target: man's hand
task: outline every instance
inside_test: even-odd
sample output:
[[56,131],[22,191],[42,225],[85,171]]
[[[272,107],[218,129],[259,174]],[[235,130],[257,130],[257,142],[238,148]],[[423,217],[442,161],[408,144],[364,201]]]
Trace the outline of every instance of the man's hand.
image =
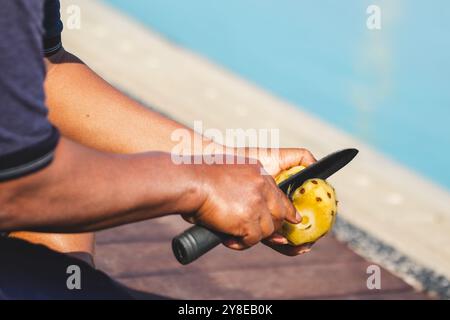
[[260,148],[256,149],[249,149],[248,153],[250,157],[255,157],[260,161],[267,173],[274,177],[278,175],[282,171],[298,165],[308,166],[317,161],[316,160],[312,153],[306,149],[302,148],[281,148],[277,149],[273,148]]
[[297,223],[301,221],[293,205],[277,186],[271,176],[262,174],[263,169],[260,163],[254,164],[218,164],[197,166],[199,180],[203,194],[201,205],[196,213],[183,216],[190,222],[200,224],[217,231],[231,235],[224,243],[227,247],[238,250],[247,248],[274,234],[274,232],[280,228],[282,223],[286,220],[292,223]]
[[[285,255],[293,256],[310,251],[312,244],[293,246],[288,244],[288,240],[277,232],[284,220],[295,223],[301,222],[296,216],[298,214],[292,204],[276,185],[273,178],[282,171],[297,165],[307,166],[317,161],[308,150],[299,148],[285,148],[283,149],[233,149],[233,153],[242,156],[258,159],[259,163],[252,165],[239,165],[238,164],[201,166],[203,172],[206,167],[211,174],[207,174],[208,180],[207,185],[208,199],[203,206],[200,213],[193,215],[184,215],[185,219],[192,223],[198,223],[208,227],[234,236],[224,242],[227,247],[239,250],[244,249],[260,241],[275,250]],[[260,174],[264,170],[268,175]]]
[[[279,149],[257,149],[250,150],[250,153],[255,153],[257,157],[264,167],[265,170],[274,177],[278,175],[282,171],[298,165],[308,166],[316,161],[315,157],[308,150],[300,148],[281,148]],[[281,235],[275,232],[275,233],[263,241],[264,244],[285,255],[293,256],[309,252],[313,244],[308,244],[297,246],[289,245],[287,239]]]

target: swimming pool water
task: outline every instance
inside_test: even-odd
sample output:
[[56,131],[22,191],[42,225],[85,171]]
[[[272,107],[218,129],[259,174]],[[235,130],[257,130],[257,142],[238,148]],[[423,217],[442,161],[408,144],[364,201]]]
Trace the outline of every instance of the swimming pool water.
[[[134,17],[172,41],[188,48],[234,71],[269,91],[286,99],[368,143],[400,162],[450,189],[450,83],[450,1],[394,0],[379,1],[355,0],[340,1],[326,0],[188,0],[106,0],[111,4]],[[381,30],[369,30],[366,26],[367,15],[366,8],[373,3],[381,8]]]

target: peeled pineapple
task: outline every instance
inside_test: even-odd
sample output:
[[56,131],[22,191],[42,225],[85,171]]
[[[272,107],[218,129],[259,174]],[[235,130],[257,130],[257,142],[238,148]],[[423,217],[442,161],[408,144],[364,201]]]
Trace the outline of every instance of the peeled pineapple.
[[[298,224],[292,224],[286,221],[283,223],[281,232],[288,240],[293,245],[299,245],[316,241],[330,230],[334,223],[337,212],[337,202],[334,189],[332,186],[322,179],[311,179],[306,181],[298,188],[294,192],[292,196],[292,200],[295,207],[302,217],[302,221]],[[298,166],[282,172],[275,180],[278,184],[305,167]]]

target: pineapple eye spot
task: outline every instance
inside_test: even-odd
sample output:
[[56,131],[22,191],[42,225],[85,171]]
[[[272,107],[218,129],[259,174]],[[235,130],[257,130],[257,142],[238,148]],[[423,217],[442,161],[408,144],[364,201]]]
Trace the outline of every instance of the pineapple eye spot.
[[336,215],[335,214],[334,210],[332,210],[331,213],[332,216]]
[[319,183],[315,180],[312,180],[312,183],[317,185]]
[[303,194],[305,193],[305,189],[303,188],[301,188],[300,193]]
[[319,202],[323,201],[322,200],[322,198],[320,197],[316,197],[316,201]]
[[328,191],[327,194],[328,198],[332,199],[331,198],[331,195]]

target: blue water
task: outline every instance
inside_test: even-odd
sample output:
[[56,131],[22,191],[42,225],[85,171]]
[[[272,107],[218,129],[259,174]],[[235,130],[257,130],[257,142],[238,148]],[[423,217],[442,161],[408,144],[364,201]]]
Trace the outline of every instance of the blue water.
[[[110,3],[139,20],[172,41],[182,45],[234,71],[271,92],[286,99],[368,143],[395,159],[446,187],[450,188],[450,88],[450,0],[399,0],[379,1],[349,0],[345,1],[327,0],[145,0],[106,0]],[[366,26],[366,7],[375,3],[381,7],[381,30],[369,30]]]

